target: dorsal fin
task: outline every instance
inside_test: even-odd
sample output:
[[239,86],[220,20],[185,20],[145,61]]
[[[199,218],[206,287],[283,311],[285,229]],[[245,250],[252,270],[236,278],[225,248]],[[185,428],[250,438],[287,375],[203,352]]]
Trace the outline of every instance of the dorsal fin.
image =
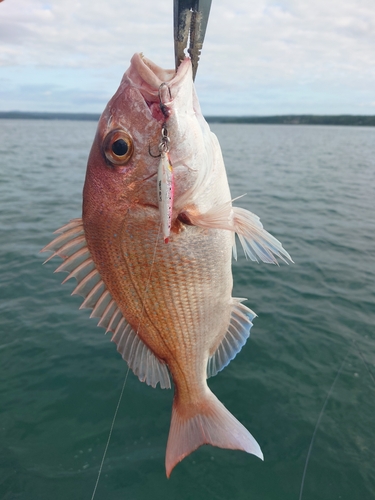
[[124,317],[121,319],[111,340],[117,344],[117,349],[120,353],[125,361],[127,361],[128,365],[141,381],[155,387],[159,381],[161,388],[171,388],[170,378],[166,365],[161,363],[152,352],[142,341],[137,334],[126,321]]
[[207,368],[207,376],[210,377],[215,375],[227,366],[230,362],[238,353],[246,342],[250,334],[250,330],[252,326],[252,321],[256,316],[256,314],[244,305],[241,302],[247,299],[232,298],[233,303],[232,307],[230,323],[227,331],[216,351],[209,357]]
[[117,349],[134,373],[142,381],[153,387],[160,383],[161,388],[170,388],[171,384],[167,366],[159,360],[140,338],[127,321],[101,278],[89,251],[85,237],[82,219],[74,219],[54,233],[60,234],[54,240],[43,248],[41,252],[50,251],[54,252],[45,262],[56,256],[63,258],[63,262],[54,272],[69,272],[63,283],[74,277],[77,281],[77,285],[71,294],[80,294],[85,299],[80,307],[93,309],[91,317],[99,317],[98,325],[113,333],[112,340],[117,344]]

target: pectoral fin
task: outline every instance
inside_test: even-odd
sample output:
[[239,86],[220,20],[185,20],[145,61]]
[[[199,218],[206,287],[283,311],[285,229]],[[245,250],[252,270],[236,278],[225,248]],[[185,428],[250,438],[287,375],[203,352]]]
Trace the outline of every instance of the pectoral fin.
[[263,226],[258,216],[240,207],[232,207],[231,202],[229,202],[213,208],[203,214],[199,214],[188,211],[184,214],[189,220],[192,225],[205,228],[222,229],[229,230],[237,233],[246,257],[258,262],[258,258],[264,262],[269,263],[278,264],[277,257],[287,263],[287,259],[291,262],[293,262],[287,251],[283,248],[281,243],[263,228]]

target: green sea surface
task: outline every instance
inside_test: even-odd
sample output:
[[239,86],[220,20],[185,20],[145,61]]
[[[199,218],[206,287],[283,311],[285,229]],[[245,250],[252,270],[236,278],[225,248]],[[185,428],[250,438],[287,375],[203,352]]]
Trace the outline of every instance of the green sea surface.
[[[296,264],[275,266],[246,261],[240,248],[238,261],[233,263],[234,297],[248,297],[247,305],[258,314],[247,343],[227,368],[209,381],[210,387],[227,408],[247,427],[261,445],[265,458],[264,462],[243,452],[203,446],[181,462],[166,480],[164,462],[173,392],[145,386],[130,372],[96,493],[95,500],[186,500],[190,499],[249,500],[370,500],[375,498],[375,243],[375,129],[361,127],[212,124],[212,128],[220,140],[233,197],[248,194],[235,202],[257,214],[267,229],[282,242]],[[79,310],[80,297],[70,295],[75,283],[60,284],[65,275],[53,274],[59,258],[42,266],[45,256],[38,251],[52,239],[52,232],[81,213],[82,190],[88,153],[95,133],[96,123],[75,121],[5,120],[0,122],[0,500],[90,499],[127,369],[114,345],[85,310]],[[301,495],[301,486],[308,453],[309,457]]]

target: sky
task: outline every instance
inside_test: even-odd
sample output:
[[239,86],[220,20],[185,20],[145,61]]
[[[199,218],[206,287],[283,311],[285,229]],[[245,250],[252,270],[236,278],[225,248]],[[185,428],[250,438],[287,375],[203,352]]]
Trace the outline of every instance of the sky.
[[[375,0],[212,0],[211,13],[196,80],[197,91],[204,115],[345,114],[375,114]],[[173,21],[173,0],[5,0],[0,3],[0,110],[101,113],[110,97],[114,94],[133,54],[139,51],[160,66],[174,68]]]

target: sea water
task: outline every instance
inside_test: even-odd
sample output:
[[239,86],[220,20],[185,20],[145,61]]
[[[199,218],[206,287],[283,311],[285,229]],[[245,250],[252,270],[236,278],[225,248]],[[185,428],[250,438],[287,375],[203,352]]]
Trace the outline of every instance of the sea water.
[[[219,136],[233,197],[248,193],[235,203],[257,214],[267,230],[279,239],[296,263],[276,266],[246,261],[240,248],[238,261],[233,264],[235,297],[248,297],[247,305],[258,314],[248,342],[226,369],[208,382],[215,394],[258,440],[265,455],[264,462],[246,453],[203,446],[177,466],[168,481],[165,476],[164,461],[173,392],[145,386],[130,372],[115,424],[95,499],[100,500],[178,499],[299,500],[306,459],[310,453],[302,491],[303,500],[369,500],[375,497],[375,241],[375,128],[213,124],[212,129]],[[97,124],[90,122],[64,121],[0,120],[0,499],[5,500],[90,499],[127,368],[111,341],[84,310],[77,310],[82,299],[70,295],[75,283],[59,284],[65,275],[53,274],[59,259],[41,266],[45,256],[38,251],[53,238],[52,232],[73,218],[80,217],[86,162]]]

